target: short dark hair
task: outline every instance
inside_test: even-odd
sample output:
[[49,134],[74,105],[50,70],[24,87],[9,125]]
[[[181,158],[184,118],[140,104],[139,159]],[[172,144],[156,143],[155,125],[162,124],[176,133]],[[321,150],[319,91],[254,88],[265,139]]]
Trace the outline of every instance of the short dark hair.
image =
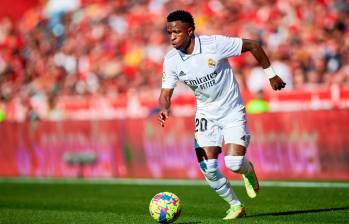
[[187,23],[195,30],[195,25],[193,17],[189,12],[182,10],[178,10],[171,12],[167,17],[167,22],[180,21]]

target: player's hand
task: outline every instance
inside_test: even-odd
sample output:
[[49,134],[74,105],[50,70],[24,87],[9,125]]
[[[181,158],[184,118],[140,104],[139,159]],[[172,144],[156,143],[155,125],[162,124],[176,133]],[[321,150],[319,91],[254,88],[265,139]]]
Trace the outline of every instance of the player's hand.
[[167,110],[161,110],[159,113],[158,121],[159,121],[161,126],[164,127],[165,122],[169,116],[169,111]]
[[286,84],[280,77],[276,75],[276,76],[270,79],[269,79],[271,87],[272,87],[272,89],[276,91],[276,90],[280,90],[286,86]]

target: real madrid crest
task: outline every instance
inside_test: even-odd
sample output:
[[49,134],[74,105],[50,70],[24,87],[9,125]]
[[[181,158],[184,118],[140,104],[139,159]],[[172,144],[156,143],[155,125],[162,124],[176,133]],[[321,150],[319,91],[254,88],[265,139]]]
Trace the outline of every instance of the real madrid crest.
[[214,68],[216,65],[216,63],[213,59],[209,58],[208,61],[208,67],[210,68]]

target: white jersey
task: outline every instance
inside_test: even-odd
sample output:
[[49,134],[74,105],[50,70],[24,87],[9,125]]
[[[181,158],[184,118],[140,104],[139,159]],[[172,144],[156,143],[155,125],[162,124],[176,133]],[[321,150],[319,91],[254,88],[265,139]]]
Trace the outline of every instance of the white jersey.
[[163,66],[162,83],[162,88],[174,89],[178,80],[183,82],[195,92],[197,108],[196,115],[201,114],[210,119],[219,119],[234,111],[238,119],[244,116],[244,106],[237,82],[234,77],[233,72],[228,61],[229,57],[241,55],[242,46],[242,39],[216,35],[211,36],[195,36],[195,46],[192,54],[188,55],[178,50],[173,49],[166,54]]

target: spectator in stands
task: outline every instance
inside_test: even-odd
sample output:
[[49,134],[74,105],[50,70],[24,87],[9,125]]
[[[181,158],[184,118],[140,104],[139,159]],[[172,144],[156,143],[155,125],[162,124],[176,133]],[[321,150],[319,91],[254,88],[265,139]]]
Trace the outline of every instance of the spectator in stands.
[[255,95],[255,96],[246,103],[246,112],[249,114],[258,114],[268,112],[270,111],[269,103],[265,98],[263,90],[259,90]]
[[[240,36],[258,40],[262,44],[266,43],[272,48],[268,55],[274,54],[280,59],[274,67],[281,74],[291,89],[326,88],[333,84],[348,85],[348,60],[344,57],[348,55],[349,41],[349,2],[339,0],[311,1],[306,4],[300,1],[284,0],[248,1],[234,1],[220,0],[200,1],[196,0],[190,1],[181,0],[177,1],[99,1],[99,3],[78,5],[76,0],[66,11],[55,12],[52,8],[53,1],[47,9],[43,6],[32,7],[19,21],[14,22],[6,18],[0,18],[0,93],[4,100],[6,107],[17,102],[14,95],[21,89],[34,88],[36,92],[47,94],[55,87],[55,79],[51,76],[57,66],[63,67],[67,75],[64,84],[57,91],[57,96],[77,95],[86,96],[118,96],[126,93],[130,87],[148,91],[157,88],[161,78],[161,61],[167,49],[165,32],[161,33],[165,25],[159,20],[151,20],[147,18],[157,18],[165,16],[166,11],[176,8],[195,9],[198,33]],[[247,56],[237,59],[233,59],[230,63],[237,63],[241,72],[238,79],[242,87],[246,86],[245,90],[257,92],[265,87],[264,83],[260,84],[255,79],[253,87],[249,78],[257,76],[260,72],[254,69],[249,70],[253,59]],[[316,84],[308,82],[313,79],[313,71],[318,74]]]

